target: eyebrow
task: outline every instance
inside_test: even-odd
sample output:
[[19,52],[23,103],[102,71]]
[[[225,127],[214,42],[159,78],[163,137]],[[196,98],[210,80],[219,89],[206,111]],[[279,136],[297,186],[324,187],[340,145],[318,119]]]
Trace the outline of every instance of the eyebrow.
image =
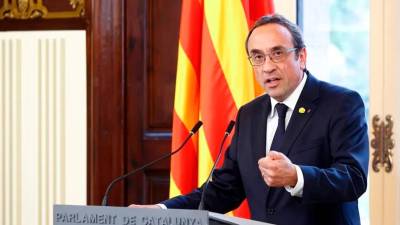
[[285,47],[281,45],[277,46],[274,46],[273,49],[272,47],[270,51],[279,50],[286,48],[287,47]]
[[[286,48],[284,46],[280,45],[276,46],[275,46],[270,49],[269,52],[277,50],[282,50],[280,49]],[[250,51],[251,54],[255,54],[260,53],[264,54],[266,53],[261,50],[257,49],[253,49],[251,50]]]
[[250,52],[250,54],[266,54],[264,52],[258,49],[252,49]]

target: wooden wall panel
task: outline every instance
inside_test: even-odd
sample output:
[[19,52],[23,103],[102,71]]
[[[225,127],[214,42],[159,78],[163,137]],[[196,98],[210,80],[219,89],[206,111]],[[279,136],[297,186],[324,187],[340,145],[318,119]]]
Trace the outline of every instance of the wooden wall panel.
[[176,67],[177,61],[179,30],[180,9],[179,1],[152,0],[148,2],[147,27],[147,49],[146,53],[147,63],[146,89],[147,97],[147,113],[146,128],[149,132],[158,130],[170,132],[172,123],[173,98],[174,94]]
[[153,170],[146,173],[145,176],[144,188],[145,192],[143,196],[144,196],[144,200],[142,200],[146,203],[156,203],[167,198],[168,197],[169,183],[169,179],[167,179],[170,173],[166,170]]
[[[126,80],[126,105],[127,109],[126,128],[126,133],[127,137],[126,142],[127,145],[125,162],[129,171],[140,166],[142,162],[142,142],[141,142],[143,134],[143,105],[144,101],[143,94],[145,63],[144,53],[145,47],[145,1],[140,1],[128,1],[126,5],[126,12],[129,12],[129,16],[127,16],[126,29],[126,71],[127,75]],[[143,186],[143,179],[141,179],[142,173],[128,178],[126,184],[126,204],[142,202]]]
[[[172,123],[172,116],[175,80],[181,0],[85,0],[85,16],[78,18],[60,19],[0,20],[0,31],[9,30],[53,30],[84,29],[87,33],[87,62],[88,142],[88,183],[88,204],[100,205],[106,187],[112,179],[170,151]],[[127,205],[131,203],[154,203],[168,197],[169,175],[169,160],[165,160],[116,185],[110,197],[109,205]],[[43,0],[53,10],[64,9],[68,6],[64,0]]]
[[[89,141],[88,158],[89,156],[88,180],[88,204],[100,204],[103,194],[111,180],[125,172],[124,158],[125,126],[125,71],[124,67],[125,63],[124,54],[125,50],[124,39],[124,0],[92,0],[91,31],[90,37],[92,46],[90,63],[91,73],[89,76],[90,83],[89,96],[90,100],[89,111],[90,118],[89,125],[90,129],[88,137]],[[109,205],[123,205],[124,201],[123,186],[119,184],[111,191]]]
[[[171,139],[173,102],[176,71],[178,42],[180,9],[181,1],[171,1],[155,0],[128,1],[126,6],[127,12],[127,41],[128,45],[127,52],[127,121],[127,168],[136,168],[170,151]],[[139,203],[155,203],[168,197],[169,187],[169,160],[165,160],[149,168],[127,181],[126,188],[127,204],[134,202]]]

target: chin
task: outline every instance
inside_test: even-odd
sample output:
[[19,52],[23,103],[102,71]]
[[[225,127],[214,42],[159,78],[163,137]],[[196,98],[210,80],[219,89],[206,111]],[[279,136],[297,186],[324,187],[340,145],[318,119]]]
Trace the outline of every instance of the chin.
[[285,98],[280,95],[277,95],[269,94],[270,97],[273,98],[279,102],[285,101],[284,100]]
[[270,89],[266,89],[266,93],[271,97],[275,99],[278,98],[280,98],[278,97],[281,95],[277,94],[276,90],[274,91],[275,90],[271,91]]

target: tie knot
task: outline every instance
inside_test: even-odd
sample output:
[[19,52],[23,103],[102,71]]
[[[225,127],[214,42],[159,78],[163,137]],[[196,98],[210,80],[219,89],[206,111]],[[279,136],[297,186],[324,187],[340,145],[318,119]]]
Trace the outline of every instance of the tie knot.
[[278,115],[279,118],[284,118],[286,117],[286,113],[288,108],[285,104],[281,103],[277,103],[279,104],[276,104],[275,108],[276,108]]

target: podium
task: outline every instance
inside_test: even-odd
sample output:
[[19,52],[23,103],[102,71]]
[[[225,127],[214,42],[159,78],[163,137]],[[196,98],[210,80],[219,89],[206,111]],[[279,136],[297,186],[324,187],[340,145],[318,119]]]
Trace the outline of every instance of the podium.
[[202,210],[170,209],[166,210],[160,209],[132,208],[122,207],[85,206],[73,205],[54,205],[53,210],[53,225],[83,225],[87,224],[94,225],[240,225],[268,225],[268,223],[228,216],[222,214],[214,213]]

